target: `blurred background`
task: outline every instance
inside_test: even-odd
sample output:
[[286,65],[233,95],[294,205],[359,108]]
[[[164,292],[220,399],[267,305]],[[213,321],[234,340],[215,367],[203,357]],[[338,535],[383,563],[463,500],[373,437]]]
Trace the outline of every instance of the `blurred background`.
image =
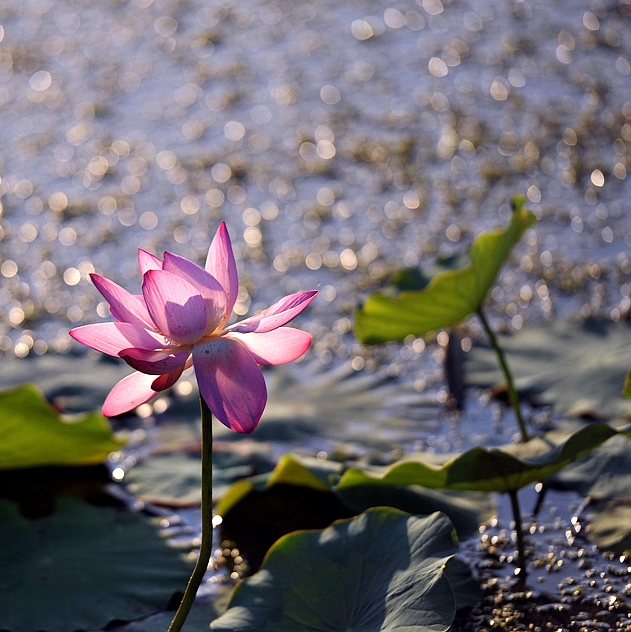
[[354,367],[370,369],[377,361],[351,337],[352,310],[362,295],[383,283],[394,268],[425,263],[465,248],[476,233],[508,222],[511,195],[524,194],[541,221],[526,235],[491,296],[493,316],[518,330],[526,322],[597,312],[617,321],[631,305],[629,148],[631,144],[630,0],[521,1],[491,0],[219,0],[2,0],[0,11],[0,351],[19,357],[71,350],[68,328],[109,318],[107,306],[88,279],[91,272],[102,273],[135,293],[141,287],[135,252],[139,246],[161,256],[165,248],[202,263],[218,223],[227,222],[239,261],[241,287],[236,312],[244,316],[293,291],[318,288],[322,294],[299,323],[315,336],[314,354],[325,364],[350,359]]

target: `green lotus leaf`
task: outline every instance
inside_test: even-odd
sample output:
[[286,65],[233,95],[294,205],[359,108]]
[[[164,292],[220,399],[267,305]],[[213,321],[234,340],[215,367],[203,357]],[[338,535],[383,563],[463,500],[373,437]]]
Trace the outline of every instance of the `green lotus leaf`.
[[[537,405],[552,405],[555,413],[571,416],[585,416],[601,420],[619,417],[631,417],[631,401],[621,398],[621,391],[629,368],[631,329],[627,321],[614,322],[591,318],[552,322],[541,326],[527,326],[510,335],[500,335],[499,342],[506,354],[514,376],[516,388],[520,394],[527,396]],[[476,344],[466,357],[467,381],[471,385],[501,389],[505,382],[497,363],[495,352],[489,347]]]
[[333,476],[333,484],[338,480],[342,465],[285,455],[280,460],[272,473],[253,477],[236,482],[218,503],[216,513],[223,518],[221,529],[221,538],[236,542],[251,568],[258,569],[266,553],[276,540],[288,533],[301,529],[317,529],[326,527],[337,519],[348,518],[357,514],[346,507],[325,482],[329,474]]
[[130,620],[147,616],[165,608],[175,592],[185,588],[192,566],[183,560],[182,553],[169,546],[152,520],[141,514],[110,507],[95,507],[70,497],[58,501],[56,513],[34,520],[29,520],[20,515],[15,503],[0,501],[0,569],[0,629],[15,632],[63,632],[100,629],[115,620]]
[[431,331],[445,328],[460,322],[480,308],[489,289],[494,282],[501,267],[515,245],[521,238],[523,234],[535,221],[535,215],[523,207],[524,199],[516,199],[514,211],[509,225],[504,229],[485,232],[476,238],[471,245],[469,264],[456,270],[447,270],[437,273],[422,290],[402,292],[394,297],[381,293],[372,294],[355,313],[355,333],[363,343],[376,344],[394,340],[401,340],[409,335],[422,336]]
[[123,446],[125,441],[114,437],[107,421],[101,414],[96,412],[75,416],[60,415],[46,400],[41,393],[34,385],[26,384],[0,393],[0,469],[23,468],[53,465],[90,465],[104,462],[109,454]]
[[456,551],[453,528],[446,516],[438,513],[424,519],[391,509],[376,507],[350,520],[339,521],[322,531],[295,532],[280,539],[270,550],[260,571],[236,587],[227,612],[211,623],[211,630],[237,632],[312,632],[323,629],[332,632],[353,630],[390,632],[403,629],[416,632],[437,632],[448,629],[455,615],[457,601],[443,567]]
[[558,435],[550,434],[543,439],[538,438],[523,444],[488,450],[480,447],[474,448],[449,461],[440,467],[435,467],[423,461],[421,456],[403,460],[387,468],[382,468],[373,472],[352,468],[344,473],[336,489],[368,484],[405,485],[420,485],[431,488],[466,491],[505,492],[517,490],[531,483],[542,480],[589,452],[617,433],[615,429],[604,423],[595,423],[581,429],[559,443]]

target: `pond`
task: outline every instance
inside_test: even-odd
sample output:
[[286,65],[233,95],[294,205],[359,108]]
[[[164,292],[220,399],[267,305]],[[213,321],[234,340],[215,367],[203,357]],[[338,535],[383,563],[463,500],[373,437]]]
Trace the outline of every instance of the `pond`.
[[[81,0],[6,0],[0,30],[0,107],[5,123],[0,130],[0,348],[6,359],[0,368],[0,386],[8,388],[33,379],[62,411],[96,410],[125,368],[81,354],[67,333],[70,327],[109,320],[109,309],[88,278],[94,271],[138,292],[137,247],[161,256],[165,249],[202,263],[215,229],[225,220],[236,252],[240,282],[235,311],[239,318],[250,316],[288,293],[317,288],[320,296],[295,322],[315,338],[309,353],[295,367],[266,372],[271,402],[260,426],[249,439],[217,434],[218,496],[236,479],[268,472],[287,451],[328,462],[387,463],[415,451],[441,457],[477,446],[494,447],[520,440],[512,415],[486,392],[469,390],[462,412],[445,410],[449,396],[443,369],[449,338],[444,334],[367,347],[355,338],[353,311],[400,267],[426,266],[467,248],[480,232],[509,224],[513,194],[524,195],[538,220],[517,245],[484,304],[495,329],[525,335],[508,354],[525,367],[519,348],[545,338],[548,325],[597,315],[608,321],[611,374],[598,364],[583,381],[563,382],[535,403],[556,406],[528,409],[538,431],[567,426],[564,413],[596,413],[606,420],[630,415],[625,403],[613,405],[624,379],[625,319],[631,305],[629,146],[631,142],[631,54],[628,33],[631,6],[626,0],[561,2],[477,0],[221,1],[112,0],[97,4]],[[560,630],[630,625],[621,605],[606,600],[626,591],[627,558],[609,559],[576,529],[592,506],[582,502],[591,491],[582,486],[577,493],[548,490],[528,544],[544,571],[531,570],[526,588],[513,585],[511,515],[507,498],[500,497],[496,524],[481,508],[466,507],[484,519],[485,531],[462,539],[462,554],[490,587],[482,606],[457,626],[546,626],[554,617],[529,621],[514,614],[527,602],[558,614]],[[114,420],[115,428],[132,430],[132,443],[108,462],[116,480],[126,484],[125,502],[173,507],[178,494],[196,503],[197,461],[186,464],[198,441],[195,379],[187,374],[167,397],[143,405],[136,416]],[[582,358],[568,351],[588,342],[572,333],[566,350],[553,350],[565,371],[596,356],[598,340]],[[199,513],[190,507],[177,513],[187,533],[176,536],[187,547],[199,530]],[[475,317],[458,330],[465,352],[485,336]],[[568,598],[582,584],[595,608],[573,611]],[[173,480],[174,489],[155,489],[174,470],[188,472],[194,484]],[[536,502],[529,487],[521,493],[525,522]],[[560,394],[576,392],[589,401],[573,410]],[[593,394],[597,374],[608,384],[607,399]],[[471,382],[485,388],[502,381],[488,374]],[[466,367],[479,375],[478,355]],[[549,341],[533,353],[544,358]]]

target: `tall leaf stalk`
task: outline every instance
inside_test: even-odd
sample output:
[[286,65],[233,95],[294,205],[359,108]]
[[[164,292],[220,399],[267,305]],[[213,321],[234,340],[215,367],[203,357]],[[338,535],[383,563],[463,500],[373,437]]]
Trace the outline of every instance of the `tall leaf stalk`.
[[212,481],[212,414],[205,401],[200,394],[200,399],[202,426],[202,480],[201,484],[202,498],[201,510],[202,514],[202,532],[200,549],[196,564],[190,578],[182,599],[168,632],[179,632],[182,628],[189,613],[200,585],[207,570],[210,562],[213,542]]
[[511,490],[509,493],[513,515],[514,516],[517,539],[518,553],[518,563],[521,573],[521,577],[525,579],[526,573],[526,567],[525,552],[524,537],[521,519],[521,511],[518,496],[518,490]]
[[481,307],[477,311],[478,316],[497,356],[503,374],[506,381],[509,400],[517,419],[522,441],[526,442],[530,439],[522,413],[513,378],[504,353]]
[[[505,354],[481,307],[476,312],[496,354],[503,374],[506,382],[509,400],[517,419],[522,441],[526,442],[530,439],[522,413],[512,374],[508,365]],[[518,554],[518,562],[523,578],[526,574],[526,568],[524,538],[521,517],[521,513],[516,490],[509,492],[517,536]]]

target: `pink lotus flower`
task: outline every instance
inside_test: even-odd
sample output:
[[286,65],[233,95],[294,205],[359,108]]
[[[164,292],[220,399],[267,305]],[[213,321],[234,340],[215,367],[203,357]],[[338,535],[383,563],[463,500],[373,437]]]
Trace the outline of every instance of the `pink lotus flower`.
[[138,253],[139,266],[143,275],[142,295],[133,295],[106,278],[92,273],[91,280],[109,304],[111,313],[116,322],[87,325],[73,329],[69,334],[78,342],[104,353],[122,358],[137,371],[124,378],[114,386],[103,404],[103,415],[113,416],[126,412],[151,399],[177,381],[186,368],[194,366],[201,395],[212,412],[224,425],[238,432],[249,433],[255,429],[262,415],[267,399],[266,385],[259,366],[283,364],[299,358],[311,344],[311,335],[300,330],[284,326],[303,310],[316,295],[317,291],[300,292],[285,297],[267,309],[236,324],[226,326],[237,297],[238,279],[235,261],[226,226],[222,222],[211,244],[204,269],[184,258],[166,251],[162,260],[140,249]]

